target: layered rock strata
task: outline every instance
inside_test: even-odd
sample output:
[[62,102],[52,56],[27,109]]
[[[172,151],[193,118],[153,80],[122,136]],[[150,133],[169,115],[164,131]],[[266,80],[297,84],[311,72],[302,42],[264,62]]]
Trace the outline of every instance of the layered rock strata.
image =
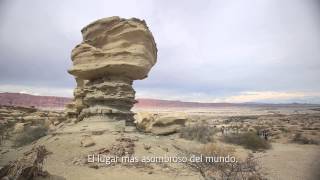
[[79,87],[79,93],[75,93],[76,108],[78,103],[80,105],[77,109],[80,119],[89,119],[126,120],[126,123],[133,125],[133,113],[130,111],[135,102],[135,92],[132,86],[133,80],[143,79],[146,78],[150,70],[156,62],[157,54],[157,50],[155,41],[145,22],[135,18],[129,19],[125,19],[117,17],[111,17],[98,20],[90,24],[82,29],[83,41],[72,50],[72,57],[73,65],[69,72],[79,80],[87,80]]
[[73,93],[74,97],[73,101],[67,104],[66,104],[65,108],[66,116],[69,120],[70,119],[75,122],[81,120],[79,116],[83,108],[87,106],[83,103],[84,93],[84,80],[83,80],[79,78],[75,78],[76,82],[76,88],[75,88]]

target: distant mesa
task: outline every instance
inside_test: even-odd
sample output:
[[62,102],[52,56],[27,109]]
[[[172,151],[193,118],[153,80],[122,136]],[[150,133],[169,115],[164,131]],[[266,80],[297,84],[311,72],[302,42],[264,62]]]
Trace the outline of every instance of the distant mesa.
[[[134,108],[148,108],[152,109],[163,108],[212,108],[219,107],[242,106],[301,106],[301,105],[313,107],[314,110],[318,110],[320,108],[314,108],[320,105],[302,104],[272,104],[254,104],[256,103],[251,104],[245,103],[246,104],[239,103],[241,104],[233,103],[201,103],[195,102],[173,101],[169,100],[151,99],[144,98],[142,99],[137,99],[137,103],[134,106]],[[72,102],[72,98],[61,97],[49,96],[37,96],[28,94],[14,93],[0,93],[0,105],[19,106],[25,107],[29,107],[33,106],[39,108],[50,108],[63,109],[68,103]]]
[[39,108],[55,108],[60,109],[66,105],[66,104],[71,102],[71,98],[62,97],[48,96],[37,96],[28,94],[16,93],[0,93],[0,105],[15,106],[29,107],[33,106]]

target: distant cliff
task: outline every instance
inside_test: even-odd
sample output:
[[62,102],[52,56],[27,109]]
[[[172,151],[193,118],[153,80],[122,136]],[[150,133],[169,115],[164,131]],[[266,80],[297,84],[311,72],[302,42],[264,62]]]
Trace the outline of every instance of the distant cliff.
[[[37,96],[28,94],[14,93],[0,93],[0,105],[20,106],[29,107],[31,106],[47,108],[63,108],[67,103],[71,102],[72,98],[61,97],[49,96]],[[234,105],[236,104],[224,103],[203,103],[193,102],[173,101],[169,100],[149,99],[137,99],[138,103],[134,104],[136,108],[159,108],[182,107],[188,107],[192,108],[201,107],[217,107]]]
[[192,108],[201,107],[203,108],[216,107],[231,106],[236,105],[238,104],[228,103],[208,103],[190,102],[178,101],[168,100],[150,99],[137,99],[138,103],[134,105],[136,106],[134,107],[142,107],[140,108],[147,107],[156,107],[161,108],[161,107],[165,108],[176,107],[185,107]]
[[61,108],[63,107],[73,99],[64,97],[44,96],[38,96],[26,94],[16,93],[0,93],[0,105],[20,106],[28,107],[33,106],[37,107],[54,108]]
[[[271,107],[278,106],[276,107],[285,106],[302,106],[317,107],[320,105],[306,104],[299,104],[295,103],[291,104],[272,104],[250,103],[204,103],[194,102],[174,101],[170,100],[150,99],[142,99],[137,99],[138,103],[133,106],[136,108],[172,108],[176,107],[193,108],[208,108],[238,106],[251,106],[260,107],[264,106]],[[21,106],[28,107],[33,106],[43,108],[63,108],[67,103],[71,102],[72,98],[61,97],[49,96],[38,96],[26,94],[16,93],[0,93],[0,105]]]

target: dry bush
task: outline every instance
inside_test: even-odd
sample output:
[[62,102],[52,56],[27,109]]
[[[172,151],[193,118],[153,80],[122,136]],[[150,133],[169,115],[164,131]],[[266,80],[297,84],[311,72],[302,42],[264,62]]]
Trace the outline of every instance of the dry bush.
[[24,132],[21,133],[16,136],[14,143],[15,146],[18,147],[29,144],[36,140],[40,139],[42,137],[47,135],[47,133],[48,129],[46,127],[38,126],[36,127],[27,127]]
[[296,133],[293,138],[292,141],[292,142],[300,144],[319,144],[316,140],[312,139],[310,139],[304,136],[300,133]]
[[39,147],[34,147],[29,151],[25,152],[22,157],[14,161],[10,161],[7,165],[0,169],[0,179],[5,180],[3,179],[18,180],[29,180],[36,179],[36,177],[45,176],[49,175],[47,174],[49,173],[43,170],[44,161],[46,158],[50,153],[45,147],[46,146],[37,146]]
[[198,141],[199,142],[204,143],[213,142],[214,140],[213,136],[215,133],[215,129],[212,127],[211,127],[205,123],[200,123],[202,124],[197,124],[188,126],[181,129],[180,132],[180,137],[185,139]]
[[248,149],[254,150],[269,149],[271,148],[271,144],[267,141],[261,138],[257,135],[254,133],[250,132],[246,132],[246,133],[235,134],[231,134],[226,136],[224,136],[223,141],[229,143],[240,145]]
[[280,127],[279,130],[285,133],[286,133],[290,132],[288,128],[284,127]]
[[251,153],[248,158],[242,161],[228,161],[230,162],[223,161],[215,162],[209,161],[205,161],[206,158],[218,157],[222,157],[233,156],[237,159],[234,155],[235,150],[232,148],[220,147],[214,144],[206,144],[205,146],[197,151],[190,151],[180,150],[184,156],[188,157],[188,158],[196,156],[198,157],[200,156],[204,157],[202,161],[187,161],[186,166],[200,173],[202,177],[206,180],[220,179],[223,180],[259,180],[263,179],[260,173],[260,169],[258,165],[257,159],[255,159]]
[[15,121],[7,121],[3,119],[2,120],[0,116],[0,145],[7,139],[9,138],[9,130],[15,125]]

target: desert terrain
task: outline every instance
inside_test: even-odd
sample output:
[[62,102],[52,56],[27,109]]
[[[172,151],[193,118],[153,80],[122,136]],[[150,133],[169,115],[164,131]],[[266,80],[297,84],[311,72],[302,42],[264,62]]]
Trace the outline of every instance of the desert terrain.
[[[204,147],[212,147],[216,152],[220,152],[219,148],[234,155],[241,161],[252,155],[256,160],[260,178],[267,179],[306,179],[315,180],[319,178],[319,160],[320,150],[319,146],[320,134],[320,116],[319,109],[315,106],[296,105],[289,107],[232,107],[198,108],[134,108],[134,112],[141,116],[152,115],[177,117],[182,116],[187,119],[184,127],[166,134],[161,130],[147,132],[135,127],[125,126],[125,122],[117,121],[107,122],[99,119],[88,121],[73,122],[65,118],[63,110],[56,112],[31,108],[20,108],[8,106],[1,106],[1,132],[2,136],[1,147],[0,166],[3,167],[10,162],[23,157],[25,152],[42,145],[50,152],[43,164],[43,169],[51,175],[45,179],[130,179],[204,179],[200,172],[185,163],[164,162],[146,163],[130,162],[132,163],[115,162],[108,165],[101,163],[88,163],[87,156],[97,152],[103,152],[112,155],[141,157],[146,156],[165,156],[176,157],[186,152],[202,151]],[[249,132],[256,133],[262,129],[268,131],[268,142],[271,147],[253,147],[226,141],[224,137]],[[30,127],[35,128],[43,127],[46,132],[37,139],[20,138],[28,135]],[[168,125],[161,128],[167,128],[171,131]],[[224,179],[219,176],[214,176],[218,179]],[[202,132],[205,130],[211,133]]]

